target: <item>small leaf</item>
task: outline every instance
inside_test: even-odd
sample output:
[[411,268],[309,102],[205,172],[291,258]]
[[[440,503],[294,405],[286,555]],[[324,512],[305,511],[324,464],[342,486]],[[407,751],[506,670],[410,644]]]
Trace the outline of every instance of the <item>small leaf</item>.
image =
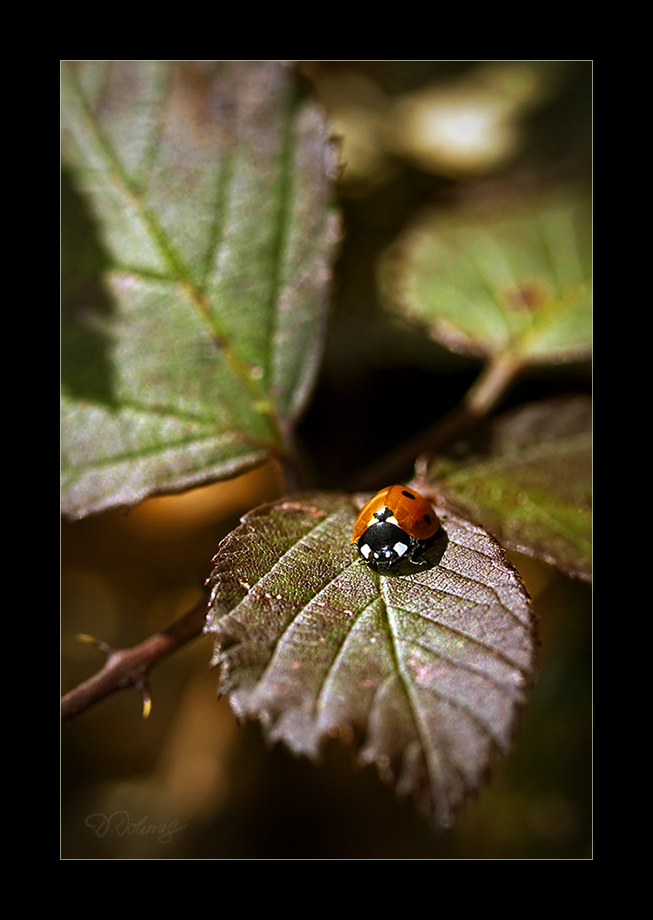
[[[63,159],[79,196],[78,205],[69,210],[102,255],[87,256],[81,232],[65,232],[64,240],[77,240],[78,250],[65,258],[66,276],[63,327],[63,510],[73,516],[234,475],[284,450],[284,437],[306,403],[316,372],[322,345],[331,264],[339,225],[331,206],[336,157],[325,118],[316,106],[299,96],[290,70],[279,62],[72,62],[63,65]],[[101,266],[105,273],[90,285],[87,266]]]
[[210,580],[211,600],[206,630],[216,637],[215,663],[221,667],[221,686],[238,716],[258,718],[269,741],[282,741],[295,753],[315,758],[328,739],[338,736],[354,743],[360,763],[375,763],[382,778],[403,795],[411,794],[433,822],[447,827],[467,796],[479,788],[495,750],[507,751],[535,664],[535,624],[528,594],[500,546],[487,532],[441,507],[442,528],[423,568],[408,564],[396,572],[378,574],[360,559],[350,540],[358,508],[347,496],[314,492],[261,507],[245,516],[241,525],[221,543]]
[[546,400],[513,410],[494,420],[485,436],[484,450],[475,452],[463,462],[437,462],[429,470],[429,480],[437,480],[437,492],[468,516],[485,526],[507,547],[547,561],[571,575],[590,580],[592,560],[591,467],[591,401],[589,397],[580,396]]
[[429,330],[431,336],[452,350],[488,358],[509,354],[525,363],[546,363],[585,358],[591,351],[590,217],[588,200],[572,191],[566,195],[525,203],[519,208],[490,211],[434,212],[421,219],[392,246],[381,264],[381,290],[388,304]]

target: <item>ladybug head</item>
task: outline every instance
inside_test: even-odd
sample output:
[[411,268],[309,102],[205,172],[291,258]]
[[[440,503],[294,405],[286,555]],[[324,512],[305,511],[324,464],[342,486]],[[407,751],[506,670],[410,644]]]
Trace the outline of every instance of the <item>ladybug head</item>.
[[372,565],[384,568],[388,568],[404,558],[411,556],[414,548],[414,540],[397,526],[386,522],[382,522],[369,527],[357,542],[358,549],[365,561]]

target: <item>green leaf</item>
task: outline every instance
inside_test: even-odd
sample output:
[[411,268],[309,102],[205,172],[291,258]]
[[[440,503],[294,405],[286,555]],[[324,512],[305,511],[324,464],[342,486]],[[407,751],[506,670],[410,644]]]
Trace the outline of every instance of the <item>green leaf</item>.
[[488,533],[444,507],[438,508],[443,525],[423,568],[409,563],[381,575],[363,563],[350,540],[359,505],[342,494],[312,493],[257,508],[221,544],[210,580],[211,598],[207,629],[217,641],[214,661],[221,669],[221,685],[237,715],[259,719],[269,741],[282,741],[295,753],[316,758],[327,740],[336,736],[353,744],[361,763],[375,763],[383,780],[392,784],[400,795],[411,795],[434,823],[447,827],[468,795],[477,790],[487,772],[494,750],[507,751],[535,664],[535,623],[528,595],[501,547]]
[[380,266],[381,291],[389,306],[426,328],[432,337],[452,350],[488,358],[509,355],[525,363],[554,363],[588,357],[591,349],[591,262],[589,201],[579,193],[571,191],[541,200],[527,201],[518,207],[448,213],[444,211],[432,212],[408,229],[386,255]]
[[[306,404],[321,354],[331,264],[338,235],[338,220],[330,205],[337,158],[322,111],[299,95],[290,70],[279,62],[134,62],[70,62],[63,66],[63,158],[75,190],[63,194],[70,219],[84,229],[64,232],[63,239],[76,242],[76,251],[64,253],[63,384],[63,511],[74,516],[235,475],[285,450],[285,436]],[[100,265],[105,272],[91,284],[88,273]]]
[[591,401],[589,397],[579,396],[546,400],[513,410],[496,419],[481,436],[485,443],[463,461],[438,461],[429,470],[429,479],[436,482],[438,494],[489,530],[507,547],[547,561],[571,575],[590,581],[592,564],[591,463]]

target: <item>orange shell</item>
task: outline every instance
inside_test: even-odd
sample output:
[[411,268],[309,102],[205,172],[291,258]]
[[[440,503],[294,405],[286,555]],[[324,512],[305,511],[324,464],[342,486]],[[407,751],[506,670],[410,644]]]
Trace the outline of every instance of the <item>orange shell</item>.
[[381,490],[364,505],[359,514],[354,527],[352,542],[356,542],[375,521],[374,514],[385,508],[390,509],[399,527],[415,539],[426,540],[435,534],[441,524],[430,502],[412,489],[401,485],[392,485]]

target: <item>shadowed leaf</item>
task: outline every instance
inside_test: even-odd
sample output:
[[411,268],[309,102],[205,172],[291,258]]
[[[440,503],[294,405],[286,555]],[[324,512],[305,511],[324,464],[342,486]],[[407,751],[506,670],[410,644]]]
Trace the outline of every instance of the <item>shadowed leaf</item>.
[[437,461],[429,470],[429,480],[437,480],[438,493],[466,514],[486,527],[507,547],[547,561],[571,575],[591,580],[592,528],[591,398],[581,396],[548,400],[518,408],[493,421],[485,432],[483,449],[462,462]]
[[[102,254],[87,258],[81,233],[64,233],[64,240],[77,240],[77,251],[67,255],[63,331],[63,511],[72,517],[234,475],[284,450],[284,438],[307,401],[320,357],[331,264],[339,226],[330,204],[336,157],[322,113],[298,93],[290,70],[278,62],[126,62],[79,62],[63,65],[63,159],[81,203],[65,212],[84,223],[86,236]],[[104,268],[101,283],[89,284],[88,270],[75,269],[75,260]]]
[[350,539],[358,508],[347,496],[314,492],[262,507],[245,516],[241,525],[221,544],[210,581],[211,598],[207,629],[216,640],[215,662],[221,669],[221,686],[238,716],[258,718],[269,741],[283,741],[294,753],[315,757],[328,739],[338,736],[354,745],[359,761],[376,765],[382,778],[403,795],[411,795],[434,823],[447,827],[467,796],[479,788],[495,751],[507,751],[535,664],[535,625],[528,594],[500,546],[487,532],[441,507],[442,527],[423,568],[407,563],[388,574],[378,574],[360,559]]

